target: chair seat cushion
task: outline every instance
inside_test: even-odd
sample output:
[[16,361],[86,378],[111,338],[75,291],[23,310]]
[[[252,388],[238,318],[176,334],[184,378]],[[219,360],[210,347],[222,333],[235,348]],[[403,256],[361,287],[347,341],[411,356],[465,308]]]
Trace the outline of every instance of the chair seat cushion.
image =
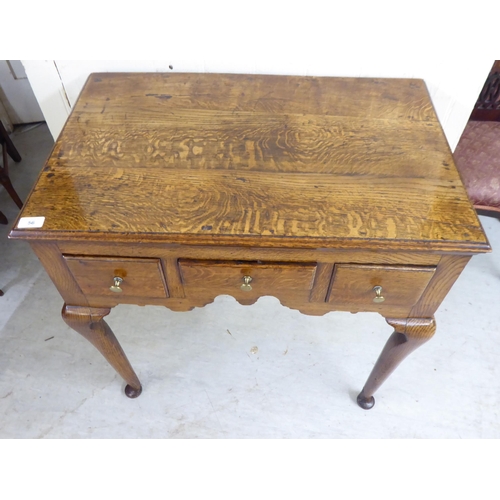
[[468,194],[474,206],[496,210],[500,210],[500,122],[469,121],[457,146],[454,155],[455,162],[460,172]]

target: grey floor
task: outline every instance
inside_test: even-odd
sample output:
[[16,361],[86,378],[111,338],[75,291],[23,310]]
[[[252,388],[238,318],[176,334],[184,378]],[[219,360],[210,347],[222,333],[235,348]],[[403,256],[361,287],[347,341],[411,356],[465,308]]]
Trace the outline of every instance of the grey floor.
[[[264,297],[251,307],[243,307],[227,296],[219,297],[213,304],[184,314],[157,307],[118,306],[107,318],[144,385],[143,395],[132,401],[123,394],[124,384],[93,347],[65,325],[60,317],[61,298],[27,244],[6,239],[18,210],[3,189],[0,193],[0,208],[9,219],[9,226],[0,226],[0,287],[6,293],[0,300],[0,438],[500,438],[500,360],[500,222],[494,218],[480,217],[495,252],[474,257],[436,314],[438,329],[436,336],[408,358],[378,392],[374,409],[365,412],[356,405],[355,399],[392,329],[376,314],[331,313],[322,317],[309,317],[283,307],[273,297]],[[11,178],[22,199],[26,197],[51,148],[53,140],[45,125],[17,130],[12,137],[24,160],[18,164],[11,162]]]

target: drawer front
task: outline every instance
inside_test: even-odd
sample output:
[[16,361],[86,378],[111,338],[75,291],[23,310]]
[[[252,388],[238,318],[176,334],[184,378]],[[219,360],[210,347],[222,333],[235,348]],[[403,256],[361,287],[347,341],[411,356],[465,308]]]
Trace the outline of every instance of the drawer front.
[[180,259],[179,264],[185,295],[190,298],[214,298],[219,295],[230,295],[236,298],[241,304],[249,304],[255,302],[260,296],[269,295],[282,299],[293,298],[307,302],[313,286],[316,268],[316,263],[276,263],[229,261],[215,261]]
[[[380,265],[339,264],[335,265],[327,301],[333,306],[341,310],[348,310],[353,312],[362,311],[371,311],[383,314],[407,314],[419,299],[435,272],[435,267],[386,266]],[[381,287],[377,298],[375,287]]]
[[[149,258],[99,257],[63,255],[64,259],[83,293],[89,296],[107,296],[119,301],[128,298],[167,298],[169,295],[160,259]],[[113,291],[109,288],[114,285],[114,277],[122,278],[118,291]]]

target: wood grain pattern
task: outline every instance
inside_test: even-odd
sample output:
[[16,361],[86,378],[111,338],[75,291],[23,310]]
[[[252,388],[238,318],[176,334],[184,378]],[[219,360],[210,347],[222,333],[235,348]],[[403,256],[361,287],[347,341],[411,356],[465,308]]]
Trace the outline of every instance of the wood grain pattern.
[[[123,298],[135,297],[152,298],[169,298],[168,290],[160,259],[123,258],[68,255],[63,255],[64,259],[80,288],[85,295],[98,295],[110,298],[112,302],[119,301]],[[120,287],[123,291],[118,294],[110,290],[110,286],[114,284],[114,277],[120,277],[123,281]]]
[[[378,312],[383,315],[404,314],[409,314],[412,307],[419,299],[429,283],[435,271],[435,267],[384,266],[367,264],[363,265],[353,264],[336,264],[327,300],[335,308],[343,309],[348,308],[353,312],[360,311],[369,311]],[[376,286],[382,286],[383,303],[373,303],[375,293],[372,289]]]
[[[64,299],[63,318],[73,328],[94,344],[127,382],[126,394],[132,398],[140,394],[141,386],[116,338],[103,319],[112,306],[124,303],[165,306],[176,311],[185,311],[211,303],[219,295],[227,293],[242,304],[251,304],[264,295],[274,296],[285,306],[315,316],[333,311],[379,311],[395,329],[357,401],[365,409],[374,405],[373,394],[400,362],[435,333],[434,313],[471,256],[491,249],[462,183],[423,81],[414,79],[328,78],[256,75],[156,74],[92,74],[89,78],[19,217],[45,216],[43,228],[18,230],[16,223],[9,237],[29,240]],[[126,293],[113,294],[108,291],[113,275],[124,276]],[[381,285],[386,301],[379,305],[373,303],[373,286]],[[244,275],[252,276],[250,292],[241,289]]]
[[425,83],[417,79],[342,78],[263,75],[172,73],[167,74],[149,73],[104,73],[90,75],[74,108],[74,115],[89,110],[88,115],[112,114],[125,107],[136,113],[143,113],[147,118],[151,115],[150,110],[154,109],[158,117],[174,109],[202,109],[214,111],[230,111],[265,112],[270,114],[303,113],[309,110],[310,114],[349,116],[372,118],[388,118],[413,121],[436,121],[436,117],[429,99]]
[[[209,169],[282,172],[359,174],[368,173],[371,165],[379,165],[381,175],[392,176],[403,162],[407,172],[419,177],[434,173],[434,164],[453,161],[450,152],[442,147],[441,132],[438,123],[402,123],[392,120],[374,120],[307,115],[293,115],[279,116],[260,113],[218,113],[215,118],[209,111],[181,111],[163,117],[162,123],[123,120],[113,114],[113,123],[101,124],[85,121],[85,141],[81,140],[83,125],[70,123],[65,127],[64,146],[60,146],[48,164],[52,171],[58,167],[99,167],[140,168],[149,167],[187,169]],[[414,142],[413,135],[419,136],[423,143]],[[444,171],[448,176],[452,179],[452,171]]]
[[168,288],[171,297],[180,298],[184,298],[184,291],[180,275],[180,271],[178,265],[178,259],[179,255],[177,254],[172,257],[166,256],[163,261],[167,278]]
[[463,186],[423,81],[419,80],[391,79],[315,78],[257,75],[133,74],[91,74],[24,209],[23,216],[46,216],[43,230],[13,230],[10,237],[42,239],[84,239],[116,241],[151,241],[211,245],[241,244],[274,247],[395,249],[470,252],[490,249]]
[[63,299],[68,305],[81,306],[88,306],[88,302],[86,296],[82,291],[68,267],[56,243],[40,243],[32,241],[30,244],[32,249],[44,267],[46,271],[58,290]]
[[[459,251],[474,245],[481,249],[484,245],[484,235],[467,198],[466,205],[454,194],[463,188],[452,183],[431,186],[426,179],[415,180],[409,186],[404,179],[382,179],[371,176],[355,178],[348,176],[342,178],[316,174],[276,174],[270,177],[248,172],[242,178],[240,174],[216,171],[192,173],[143,169],[127,172],[117,169],[101,169],[98,176],[83,168],[70,172],[62,168],[56,177],[40,180],[23,212],[25,216],[46,216],[43,233],[60,238],[107,238],[113,234],[123,239],[130,238],[131,233],[162,237],[167,241],[175,241],[175,236],[189,237],[191,241],[209,241],[213,238],[255,237],[264,240],[294,240],[315,241],[315,246],[334,247],[343,239],[346,244],[376,248],[393,248],[408,240],[415,249],[441,249],[448,243]],[[17,230],[17,234],[25,238],[39,235],[43,231]],[[150,202],[157,199],[166,200],[168,204]]]
[[[224,294],[232,296],[242,304],[250,305],[256,302],[259,297],[266,295],[270,295],[286,301],[289,297],[307,303],[313,285],[316,268],[316,263],[269,263],[257,262],[199,261],[180,259],[179,263],[185,294],[193,304],[205,304],[207,300],[212,301],[216,296]],[[250,291],[243,291],[241,287],[244,275],[252,278]]]
[[[57,245],[62,253],[78,255],[86,252],[90,255],[127,256],[131,254],[138,257],[147,257],[167,259],[172,258],[223,260],[248,260],[249,251],[248,247],[238,247],[230,245],[219,247],[213,246],[148,243],[120,243],[59,241]],[[266,248],[254,247],[252,250],[253,260],[284,262],[319,262],[332,264],[337,263],[359,263],[417,265],[430,266],[437,265],[441,259],[441,254],[429,252],[404,252],[345,250],[340,249]]]
[[410,316],[415,317],[432,317],[469,261],[472,256],[443,255],[437,267],[436,272],[428,286],[420,298],[418,303],[411,309]]
[[388,324],[394,327],[395,331],[403,334],[409,338],[425,340],[426,341],[434,336],[436,329],[436,325],[434,317],[426,318],[419,318],[413,317],[411,318],[385,318]]
[[315,302],[325,302],[330,284],[334,266],[333,264],[318,262],[316,270],[314,284],[310,294],[310,301]]

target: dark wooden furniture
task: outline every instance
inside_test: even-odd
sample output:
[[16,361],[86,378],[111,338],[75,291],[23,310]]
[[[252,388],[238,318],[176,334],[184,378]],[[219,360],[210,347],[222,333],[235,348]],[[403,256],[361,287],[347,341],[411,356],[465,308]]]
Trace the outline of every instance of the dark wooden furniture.
[[494,62],[475,105],[470,117],[470,120],[475,121],[500,121],[500,60],[493,61]]
[[[2,122],[0,120],[0,143],[2,147],[2,151],[3,163],[0,167],[0,183],[6,190],[18,207],[22,208],[23,204],[17,193],[12,185],[9,175],[8,164],[8,155],[15,161],[20,163],[21,157],[9,136],[9,135]],[[0,223],[7,225],[8,221],[4,214],[0,210]]]
[[[127,383],[125,392],[130,398],[141,394],[141,384],[104,317],[118,304],[161,305],[180,312],[211,303],[218,294],[230,294],[243,304],[251,304],[264,295],[274,295],[284,305],[307,314],[322,315],[332,310],[380,312],[395,329],[357,400],[365,410],[374,406],[373,394],[403,358],[435,334],[434,313],[473,254],[491,250],[456,169],[453,158],[422,80],[209,74],[91,74],[15,226],[9,237],[28,240],[64,299],[63,320],[95,345]],[[40,228],[33,217],[45,217]]]
[[[0,168],[0,182],[12,198],[19,208],[22,208],[22,202],[14,189],[10,180],[8,169],[8,154],[15,162],[20,162],[22,158],[10,138],[9,135],[2,122],[0,120],[0,143],[2,147],[2,152],[3,164]],[[4,213],[0,211],[0,224],[8,225],[8,220]],[[4,292],[0,290],[0,296],[4,296]]]

